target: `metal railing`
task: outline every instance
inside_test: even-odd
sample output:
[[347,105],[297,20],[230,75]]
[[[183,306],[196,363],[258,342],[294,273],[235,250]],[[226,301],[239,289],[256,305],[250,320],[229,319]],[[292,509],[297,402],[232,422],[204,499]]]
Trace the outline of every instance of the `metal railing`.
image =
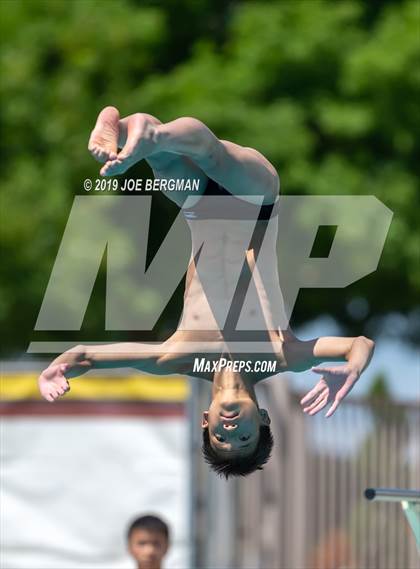
[[413,503],[420,503],[420,490],[397,489],[395,488],[368,488],[364,492],[366,499],[374,501],[401,502],[407,501]]
[[395,502],[399,502],[414,535],[419,553],[420,553],[420,490],[412,490],[396,488],[367,488],[364,493],[366,499],[373,501]]

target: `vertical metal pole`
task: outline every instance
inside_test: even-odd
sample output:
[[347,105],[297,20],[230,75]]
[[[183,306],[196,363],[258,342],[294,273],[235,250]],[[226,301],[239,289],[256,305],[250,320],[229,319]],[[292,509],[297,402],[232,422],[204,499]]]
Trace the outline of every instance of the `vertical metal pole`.
[[[352,519],[348,520],[351,525],[351,541],[350,545],[351,557],[355,561],[357,566],[359,563],[358,559],[360,558],[359,549],[358,530],[354,526],[355,525],[354,519],[357,501],[358,501],[357,480],[357,459],[358,447],[353,455],[349,459],[349,503]],[[360,440],[360,428],[361,424],[358,406],[353,405],[352,404],[346,417],[346,431],[350,433],[355,432],[357,439]]]
[[306,452],[305,443],[305,428],[304,417],[300,410],[294,404],[292,413],[290,417],[291,421],[291,433],[293,437],[290,452],[290,469],[289,473],[291,484],[291,489],[290,502],[291,508],[289,512],[290,520],[291,539],[293,544],[292,551],[292,569],[298,569],[305,566],[305,556],[307,552],[306,541],[306,482],[305,478],[306,474],[305,465]]
[[[363,505],[361,517],[362,519],[359,525],[358,539],[359,543],[359,548],[362,553],[359,563],[361,567],[370,567],[369,561],[370,557],[370,528],[371,518],[369,509]],[[369,475],[368,468],[369,453],[371,442],[371,434],[372,430],[370,430],[365,436],[363,452],[360,459],[359,466],[359,474],[358,479],[359,487],[363,486]],[[359,411],[362,415],[362,420],[365,426],[370,417],[370,413],[367,406],[362,406]]]
[[335,568],[336,564],[336,549],[334,543],[335,539],[330,539],[337,527],[337,502],[339,498],[337,488],[337,477],[336,473],[337,469],[337,455],[334,450],[335,434],[334,424],[337,424],[338,429],[339,415],[336,415],[330,422],[328,425],[328,459],[328,479],[329,483],[327,489],[329,497],[328,502],[328,512],[327,547],[326,549],[328,558]]
[[[392,473],[391,464],[393,456],[400,444],[404,444],[404,442],[399,440],[399,434],[395,429],[390,426],[387,426],[387,463],[386,467],[388,472]],[[390,522],[388,526],[387,547],[387,553],[386,557],[388,566],[391,569],[398,565],[398,561],[397,548],[394,542],[399,537],[395,535],[398,532],[393,531],[393,526]],[[398,481],[399,465],[394,461],[395,469],[395,480]],[[395,524],[395,517],[393,521]]]
[[[420,430],[420,415],[417,409],[407,413],[409,418],[408,424],[407,447],[413,449],[413,454],[408,465],[408,473],[409,475],[407,487],[412,488],[420,488],[420,457],[418,441],[418,434]],[[411,542],[409,542],[409,554],[410,566],[415,567],[418,563],[418,552],[415,547],[411,546]]]
[[[348,503],[349,505],[348,478],[347,474],[348,468],[347,458],[343,452],[343,454],[338,453],[338,472],[337,491],[338,495],[336,515],[336,523],[335,527],[341,532],[344,532],[346,527],[346,517],[349,510]],[[347,405],[342,408],[339,418],[340,423],[339,432],[345,432],[346,422],[346,417],[351,411],[351,407]],[[348,563],[347,554],[347,542],[338,552],[338,558],[335,563],[338,564]],[[338,432],[336,436],[338,438]]]
[[[403,443],[400,437],[400,432],[394,422],[389,426],[391,437],[388,453],[389,459],[386,471],[389,473],[389,478],[383,481],[385,485],[400,485],[399,474],[401,468],[400,463],[399,451]],[[395,529],[393,530],[391,539],[392,547],[395,557],[395,566],[404,565],[405,547],[407,541],[403,525],[397,521],[397,509],[396,505],[391,505],[393,512],[392,521]],[[387,513],[387,504],[379,504],[383,513],[389,517],[389,507]],[[398,526],[395,528],[395,523]]]
[[[384,478],[382,483],[387,484],[391,473],[391,465],[395,449],[389,447],[389,432],[392,427],[382,423],[378,435],[378,474]],[[379,522],[378,545],[378,565],[386,569],[388,565],[389,556],[388,549],[389,543],[393,540],[390,531],[392,525],[391,521],[388,517],[386,511],[383,507],[379,507],[377,513]],[[382,535],[386,539],[381,539]]]
[[[368,513],[368,526],[369,530],[367,535],[369,556],[368,559],[368,565],[369,569],[373,569],[377,566],[376,559],[377,538],[376,535],[376,519],[377,521],[376,513],[370,509]],[[367,459],[367,468],[365,474],[364,480],[378,480],[378,473],[376,469],[377,460],[376,459],[376,453],[377,447],[376,442],[377,434],[376,436],[377,427],[374,416],[373,419],[373,426],[370,437],[369,444],[370,446],[369,451],[369,455]]]
[[[319,521],[317,535],[317,547],[319,550],[319,545],[325,543],[328,530],[327,516],[328,496],[328,482],[327,478],[328,474],[328,456],[325,449],[317,449],[318,471],[317,487],[319,499],[318,506],[318,511]],[[325,425],[317,419],[319,431],[319,440],[325,436]]]
[[196,380],[190,378],[190,393],[187,405],[187,415],[189,435],[189,460],[188,479],[189,489],[188,522],[189,552],[189,568],[193,569],[197,567],[197,540],[195,519],[197,499],[197,484],[196,486],[197,474],[196,444],[197,430],[195,427],[196,413],[198,398],[198,385]]

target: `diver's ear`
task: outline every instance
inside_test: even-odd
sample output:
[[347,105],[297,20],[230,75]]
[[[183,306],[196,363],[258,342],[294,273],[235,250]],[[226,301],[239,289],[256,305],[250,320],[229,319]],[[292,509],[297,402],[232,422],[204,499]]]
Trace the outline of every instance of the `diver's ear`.
[[202,428],[208,428],[208,411],[204,411],[203,413],[202,420]]
[[266,409],[260,409],[259,413],[260,413],[261,424],[264,426],[268,426],[271,424],[271,420]]

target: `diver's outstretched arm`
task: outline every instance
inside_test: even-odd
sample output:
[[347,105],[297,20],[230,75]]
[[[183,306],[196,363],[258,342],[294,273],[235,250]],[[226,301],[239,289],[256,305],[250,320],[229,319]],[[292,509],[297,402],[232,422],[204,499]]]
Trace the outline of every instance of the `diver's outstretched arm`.
[[176,365],[170,366],[159,365],[159,359],[166,353],[161,344],[123,343],[116,344],[92,345],[78,345],[57,357],[41,374],[38,379],[39,388],[42,396],[49,401],[53,401],[70,390],[68,379],[80,376],[93,369],[105,369],[127,367],[135,368],[144,372],[162,375],[176,373]]
[[[91,370],[129,367],[137,370],[155,375],[185,374],[192,378],[211,380],[211,373],[194,370],[194,361],[200,351],[207,352],[207,341],[194,342],[194,347],[184,347],[185,338],[181,334],[175,333],[165,342],[157,344],[135,343],[123,343],[96,345],[78,345],[57,357],[41,374],[38,379],[39,389],[43,397],[49,401],[53,401],[70,390],[68,379],[80,376]],[[217,359],[222,349],[221,344],[219,349],[215,348],[214,354],[209,356]]]
[[[291,369],[301,371],[315,364],[316,367],[312,367],[312,371],[322,376],[314,388],[300,401],[304,412],[313,415],[320,412],[328,403],[332,403],[325,417],[331,417],[341,402],[353,388],[363,372],[369,364],[373,354],[375,345],[373,341],[363,336],[354,338],[334,337],[323,337],[305,342],[292,342],[285,345],[284,350],[286,358]],[[317,365],[321,362],[339,360],[347,362],[343,365],[328,367]]]

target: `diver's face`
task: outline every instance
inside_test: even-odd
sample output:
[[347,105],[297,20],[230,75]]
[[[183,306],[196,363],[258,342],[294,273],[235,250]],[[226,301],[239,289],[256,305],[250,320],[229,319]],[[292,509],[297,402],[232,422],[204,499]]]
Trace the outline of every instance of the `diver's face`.
[[208,427],[209,433],[210,443],[214,450],[221,454],[240,456],[250,454],[254,452],[258,443],[259,437],[260,427],[265,424],[269,424],[268,416],[265,410],[259,410],[255,402],[249,398],[239,398],[232,402],[223,402],[213,400],[208,411],[203,413],[203,417],[202,428]]

